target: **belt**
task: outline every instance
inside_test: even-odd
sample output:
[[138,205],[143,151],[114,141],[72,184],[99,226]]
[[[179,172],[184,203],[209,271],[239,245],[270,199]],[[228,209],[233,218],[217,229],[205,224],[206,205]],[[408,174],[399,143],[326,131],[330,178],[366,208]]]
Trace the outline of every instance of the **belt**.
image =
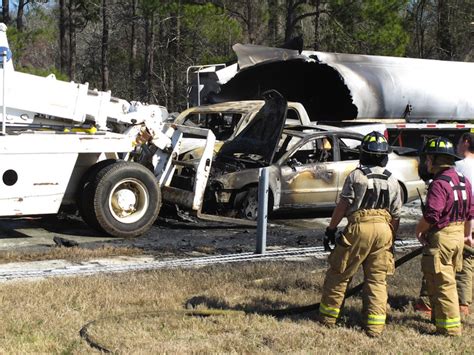
[[392,219],[391,215],[389,214],[387,210],[383,209],[364,209],[356,211],[347,217],[349,223],[372,222],[383,222],[390,223]]

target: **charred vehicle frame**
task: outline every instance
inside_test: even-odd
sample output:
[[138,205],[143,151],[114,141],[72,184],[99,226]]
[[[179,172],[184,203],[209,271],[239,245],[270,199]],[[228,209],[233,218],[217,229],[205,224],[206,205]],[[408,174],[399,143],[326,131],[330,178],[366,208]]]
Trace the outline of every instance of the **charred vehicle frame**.
[[[363,137],[361,134],[339,130],[335,131],[319,131],[313,127],[303,126],[294,126],[283,130],[270,165],[259,160],[249,159],[228,151],[218,155],[212,170],[207,193],[207,207],[211,200],[219,213],[228,213],[252,220],[257,218],[258,203],[257,198],[259,168],[266,165],[270,166],[269,197],[269,210],[329,210],[335,207],[346,177],[358,164],[360,143]],[[399,181],[404,204],[417,198],[417,189],[424,190],[425,184],[419,177],[417,173],[418,160],[413,157],[401,156],[393,151],[389,156],[389,163],[387,167]]]

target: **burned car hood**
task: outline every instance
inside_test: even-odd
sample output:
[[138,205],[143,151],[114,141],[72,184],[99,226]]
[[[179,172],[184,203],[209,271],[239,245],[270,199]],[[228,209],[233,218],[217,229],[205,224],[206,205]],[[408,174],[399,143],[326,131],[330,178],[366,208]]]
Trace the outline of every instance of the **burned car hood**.
[[236,136],[231,140],[226,141],[215,158],[216,162],[232,160],[247,161],[256,165],[265,166],[271,165],[285,122],[287,107],[287,101],[281,94],[274,90],[271,90],[264,93],[265,104],[258,112],[249,124]]

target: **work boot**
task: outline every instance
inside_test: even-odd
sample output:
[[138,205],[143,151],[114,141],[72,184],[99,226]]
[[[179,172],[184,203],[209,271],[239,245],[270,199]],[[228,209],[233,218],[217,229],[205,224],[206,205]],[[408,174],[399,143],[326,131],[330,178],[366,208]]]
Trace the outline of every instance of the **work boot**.
[[325,316],[318,313],[314,318],[315,321],[326,327],[330,328],[334,328],[336,325],[336,318],[330,317]]
[[460,314],[464,316],[468,316],[470,314],[469,305],[465,305],[461,304],[459,307],[460,311]]
[[462,335],[462,332],[461,327],[456,327],[458,328],[443,329],[445,328],[437,328],[434,334],[439,336],[454,337],[458,337]]
[[370,329],[366,329],[365,332],[366,335],[370,338],[377,338],[381,336],[382,334],[382,332],[377,332]]
[[419,312],[428,317],[431,317],[432,309],[431,307],[425,304],[422,300],[418,300],[417,303],[414,304],[414,308],[415,312]]

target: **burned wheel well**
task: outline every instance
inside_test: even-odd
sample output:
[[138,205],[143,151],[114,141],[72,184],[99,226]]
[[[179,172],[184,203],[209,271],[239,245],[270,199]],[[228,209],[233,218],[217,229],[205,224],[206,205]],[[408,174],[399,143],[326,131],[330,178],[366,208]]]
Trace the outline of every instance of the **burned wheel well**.
[[[254,188],[258,189],[258,183],[251,183],[234,192],[232,196],[232,205],[234,209],[238,209],[242,203],[244,198],[247,193],[249,189]],[[274,198],[274,194],[272,190],[271,186],[269,186],[269,201],[268,208],[269,206],[269,211],[273,210]]]

